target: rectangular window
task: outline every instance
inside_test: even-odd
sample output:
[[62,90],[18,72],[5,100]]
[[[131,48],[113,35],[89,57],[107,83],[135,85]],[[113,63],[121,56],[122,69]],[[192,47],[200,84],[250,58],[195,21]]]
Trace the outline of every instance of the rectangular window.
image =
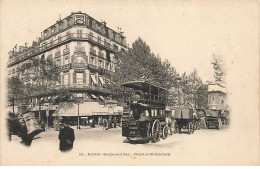
[[69,64],[69,60],[67,56],[66,55],[64,61],[64,65],[65,65]]
[[76,78],[77,84],[83,84],[83,73],[76,73]]
[[65,85],[69,84],[68,78],[69,80],[68,75],[68,73],[67,73],[65,74],[64,75],[64,85]]
[[102,62],[103,64],[102,60],[99,60],[98,65],[98,67],[102,68]]
[[94,65],[94,57],[91,57],[91,64]]
[[102,37],[98,36],[98,43],[101,44],[101,38]]
[[62,42],[61,41],[61,35],[59,35],[58,38],[58,43]]
[[52,47],[53,43],[53,39],[50,40],[50,44]]
[[82,30],[77,30],[77,36],[78,38],[82,38]]
[[91,31],[89,34],[89,39],[93,40],[93,33]]
[[57,59],[56,62],[56,66],[61,66],[61,64],[60,59]]
[[70,37],[70,32],[68,30],[66,33],[66,39],[69,39]]

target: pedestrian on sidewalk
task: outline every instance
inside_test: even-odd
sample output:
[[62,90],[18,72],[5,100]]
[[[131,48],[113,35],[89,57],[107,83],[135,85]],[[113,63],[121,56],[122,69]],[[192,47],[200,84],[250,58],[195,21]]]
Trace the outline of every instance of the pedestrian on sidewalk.
[[113,127],[115,130],[117,122],[117,121],[116,117],[114,117],[113,123]]
[[70,126],[69,128],[68,121],[69,120],[63,119],[63,124],[61,129],[59,133],[60,146],[59,148],[61,152],[65,152],[71,150],[72,150],[74,141],[75,139],[74,131]]

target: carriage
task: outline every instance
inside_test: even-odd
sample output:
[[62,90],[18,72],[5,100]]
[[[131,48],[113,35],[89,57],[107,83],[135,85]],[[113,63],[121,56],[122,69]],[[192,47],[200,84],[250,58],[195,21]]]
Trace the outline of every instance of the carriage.
[[193,110],[191,108],[187,107],[177,107],[179,108],[175,108],[175,117],[174,115],[176,123],[175,124],[175,128],[178,133],[181,133],[182,129],[188,129],[188,134],[190,134],[194,133],[194,125]]
[[168,124],[166,124],[166,118],[167,118],[165,110],[165,95],[166,89],[160,87],[155,84],[144,81],[132,81],[121,84],[124,88],[124,100],[125,104],[122,119],[122,136],[127,138],[131,143],[131,141],[142,140],[151,141],[155,143],[156,142],[160,141],[160,138],[166,139],[168,136]]
[[215,127],[220,130],[222,129],[221,113],[221,110],[205,110],[205,117],[207,128],[214,126]]

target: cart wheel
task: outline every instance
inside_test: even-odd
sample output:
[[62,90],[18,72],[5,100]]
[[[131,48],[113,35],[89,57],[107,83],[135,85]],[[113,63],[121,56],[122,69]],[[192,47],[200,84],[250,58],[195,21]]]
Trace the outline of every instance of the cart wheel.
[[166,139],[168,136],[168,127],[165,125],[163,128],[163,139]]
[[127,135],[127,139],[130,143],[132,141]]
[[161,128],[159,120],[155,120],[153,123],[152,128],[152,142],[156,143],[157,142],[160,140],[160,128]]

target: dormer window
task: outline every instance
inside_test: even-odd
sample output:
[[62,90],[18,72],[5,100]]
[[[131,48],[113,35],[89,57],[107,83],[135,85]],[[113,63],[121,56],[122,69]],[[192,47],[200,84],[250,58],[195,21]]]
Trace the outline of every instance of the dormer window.
[[59,30],[62,30],[63,29],[63,25],[62,21],[59,25]]
[[51,30],[51,34],[54,34],[55,32],[55,27],[52,27]]

